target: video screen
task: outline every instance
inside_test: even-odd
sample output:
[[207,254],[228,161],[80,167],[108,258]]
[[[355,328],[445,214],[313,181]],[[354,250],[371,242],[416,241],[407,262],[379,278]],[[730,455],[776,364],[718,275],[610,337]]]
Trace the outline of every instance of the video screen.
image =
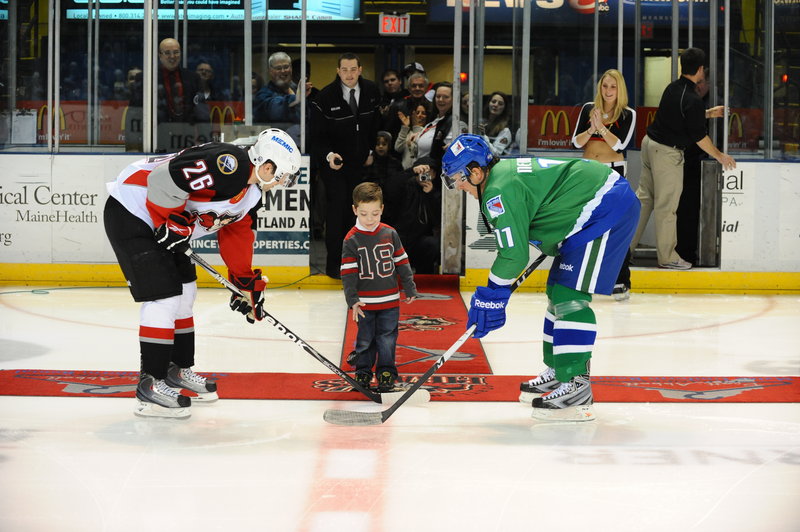
[[[188,20],[209,21],[244,21],[244,0],[186,0],[186,16]],[[307,21],[357,21],[360,16],[360,5],[357,0],[306,0]],[[252,17],[253,21],[264,20],[267,16],[267,3],[269,4],[268,21],[301,21],[301,1],[291,0],[252,0]],[[143,0],[103,0],[99,4],[99,18],[110,20],[143,20]],[[160,0],[158,14],[158,20],[174,20],[176,2],[178,6],[178,20],[184,20],[184,0]],[[87,0],[62,0],[61,4],[65,10],[67,19],[87,19],[89,12]]]

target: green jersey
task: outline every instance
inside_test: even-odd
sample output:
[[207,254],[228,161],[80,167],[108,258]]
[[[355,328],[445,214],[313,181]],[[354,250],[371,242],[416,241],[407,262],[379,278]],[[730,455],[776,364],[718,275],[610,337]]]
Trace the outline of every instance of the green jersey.
[[581,159],[554,159],[522,157],[501,160],[491,169],[483,197],[484,202],[481,209],[494,227],[498,253],[491,269],[491,276],[500,282],[513,280],[527,265],[529,260],[529,241],[547,255],[556,256],[564,240],[580,231],[588,225],[595,209],[619,177],[607,166],[597,162]]

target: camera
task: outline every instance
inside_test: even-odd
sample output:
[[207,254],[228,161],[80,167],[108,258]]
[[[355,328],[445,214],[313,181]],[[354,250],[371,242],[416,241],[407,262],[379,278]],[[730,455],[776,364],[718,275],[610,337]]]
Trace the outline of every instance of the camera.
[[419,173],[419,178],[420,182],[431,181],[431,177],[430,173],[426,171],[420,174]]

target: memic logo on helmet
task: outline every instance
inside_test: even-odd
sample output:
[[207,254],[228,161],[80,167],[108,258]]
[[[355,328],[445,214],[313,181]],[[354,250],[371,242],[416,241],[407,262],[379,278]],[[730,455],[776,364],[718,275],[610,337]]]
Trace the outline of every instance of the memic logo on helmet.
[[294,151],[293,147],[288,144],[285,140],[275,135],[274,134],[271,138],[271,140],[272,140],[285,148],[291,153]]

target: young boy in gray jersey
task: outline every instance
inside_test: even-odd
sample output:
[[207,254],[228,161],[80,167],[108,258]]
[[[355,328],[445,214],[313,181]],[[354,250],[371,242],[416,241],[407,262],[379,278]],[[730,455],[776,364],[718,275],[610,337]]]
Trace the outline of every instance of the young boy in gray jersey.
[[472,298],[467,326],[476,325],[474,336],[479,338],[504,325],[511,285],[529,262],[529,242],[554,259],[547,281],[548,306],[543,327],[543,359],[547,368],[538,376],[521,384],[521,400],[532,400],[534,418],[548,420],[588,421],[594,419],[593,400],[589,372],[589,361],[596,336],[596,318],[590,307],[593,293],[610,294],[638,221],[640,204],[626,180],[610,168],[598,162],[580,159],[560,159],[527,157],[496,159],[484,139],[475,135],[461,135],[449,146],[444,155],[442,176],[446,187],[462,189],[479,200],[484,221],[492,226],[497,242],[497,256],[491,268],[487,286],[478,287]]
[[379,393],[393,390],[398,374],[395,361],[395,352],[398,333],[400,295],[397,278],[401,280],[408,304],[418,296],[407,256],[396,230],[380,221],[384,206],[381,188],[376,183],[364,182],[355,187],[353,194],[353,210],[357,218],[356,225],[346,235],[343,245],[341,268],[341,277],[348,308],[352,309],[353,320],[358,324],[355,353],[356,379],[361,385],[368,387],[372,380],[372,369],[374,364],[377,376]]

